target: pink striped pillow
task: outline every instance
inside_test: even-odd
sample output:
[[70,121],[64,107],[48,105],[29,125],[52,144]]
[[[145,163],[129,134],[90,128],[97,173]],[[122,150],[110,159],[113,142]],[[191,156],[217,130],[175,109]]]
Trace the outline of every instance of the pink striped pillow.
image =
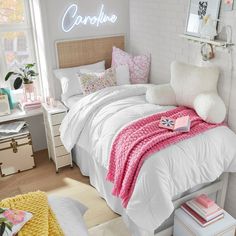
[[129,66],[130,74],[130,79],[132,84],[143,84],[148,83],[148,80],[150,68],[150,60],[151,62],[150,56],[147,55],[133,56],[122,50],[118,48],[114,47],[113,46],[112,59],[112,67],[117,67],[121,65],[127,65]]

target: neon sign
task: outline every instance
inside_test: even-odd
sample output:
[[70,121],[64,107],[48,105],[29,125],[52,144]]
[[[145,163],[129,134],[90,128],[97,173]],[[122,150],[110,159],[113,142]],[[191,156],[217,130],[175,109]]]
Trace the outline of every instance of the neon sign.
[[73,4],[69,6],[67,10],[66,10],[62,19],[62,30],[65,32],[69,32],[75,27],[81,25],[86,25],[90,24],[91,25],[95,25],[98,27],[103,24],[110,22],[111,23],[115,23],[117,20],[117,16],[113,14],[114,15],[109,16],[105,14],[104,8],[105,8],[103,4],[101,6],[98,16],[84,16],[79,15],[78,5],[77,4]]

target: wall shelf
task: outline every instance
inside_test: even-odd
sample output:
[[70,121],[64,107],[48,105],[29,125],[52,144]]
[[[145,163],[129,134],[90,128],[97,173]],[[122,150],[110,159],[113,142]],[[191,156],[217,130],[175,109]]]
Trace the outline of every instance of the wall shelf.
[[225,41],[221,40],[210,40],[202,38],[200,38],[184,34],[181,34],[180,37],[184,38],[190,41],[198,42],[202,44],[205,43],[211,44],[212,46],[217,47],[226,48],[234,46],[234,44],[233,43],[229,43]]

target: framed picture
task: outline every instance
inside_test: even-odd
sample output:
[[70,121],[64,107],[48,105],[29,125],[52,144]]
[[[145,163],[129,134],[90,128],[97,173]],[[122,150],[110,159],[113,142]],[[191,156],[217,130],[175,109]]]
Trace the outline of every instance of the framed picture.
[[223,2],[223,9],[226,11],[232,11],[233,9],[234,4],[234,0],[223,0],[222,4]]
[[[201,28],[203,23],[204,17],[207,16],[211,16],[212,20],[217,20],[219,16],[220,6],[221,4],[221,0],[190,0],[189,6],[189,10],[186,23],[185,34],[194,36],[199,37],[200,37]],[[217,22],[215,22],[215,26],[217,27]]]

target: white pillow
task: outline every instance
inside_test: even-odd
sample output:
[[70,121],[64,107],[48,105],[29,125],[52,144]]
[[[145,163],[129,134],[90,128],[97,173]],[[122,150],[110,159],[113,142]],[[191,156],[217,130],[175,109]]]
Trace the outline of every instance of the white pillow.
[[65,236],[76,236],[80,235],[84,236],[88,236],[88,233],[86,225],[83,219],[83,215],[84,215],[87,209],[83,204],[70,198],[65,197],[61,197],[49,196],[48,198],[49,204],[55,215],[58,221]]
[[102,61],[97,63],[78,67],[67,68],[63,69],[57,69],[53,71],[55,76],[60,80],[62,91],[62,96],[61,94],[62,102],[66,100],[70,97],[75,95],[82,94],[82,92],[77,74],[80,73],[84,73],[95,72],[100,73],[104,71],[105,71],[105,61]]
[[226,107],[222,99],[215,93],[203,93],[199,95],[198,95],[195,100],[194,103],[194,108],[198,115],[205,121],[211,123],[220,123],[223,121],[224,121],[226,114]]
[[118,86],[121,85],[131,84],[130,80],[130,76],[129,67],[128,65],[123,65],[116,67],[116,81]]
[[217,86],[219,75],[219,69],[216,67],[200,67],[192,65],[177,62],[173,62],[171,66],[171,79],[170,84],[161,85],[151,88],[147,89],[146,97],[147,101],[154,104],[163,105],[176,105],[189,107],[194,109],[201,118],[205,121],[211,123],[220,123],[224,121],[226,114],[226,109],[225,105],[223,101],[218,94],[217,90]]
[[217,87],[219,75],[219,69],[216,67],[200,67],[193,65],[177,62],[173,62],[171,65],[171,80],[170,84],[174,91],[176,96],[176,101],[178,105],[186,106],[192,108],[193,108],[195,99],[199,94],[208,92],[212,92],[217,93]]

